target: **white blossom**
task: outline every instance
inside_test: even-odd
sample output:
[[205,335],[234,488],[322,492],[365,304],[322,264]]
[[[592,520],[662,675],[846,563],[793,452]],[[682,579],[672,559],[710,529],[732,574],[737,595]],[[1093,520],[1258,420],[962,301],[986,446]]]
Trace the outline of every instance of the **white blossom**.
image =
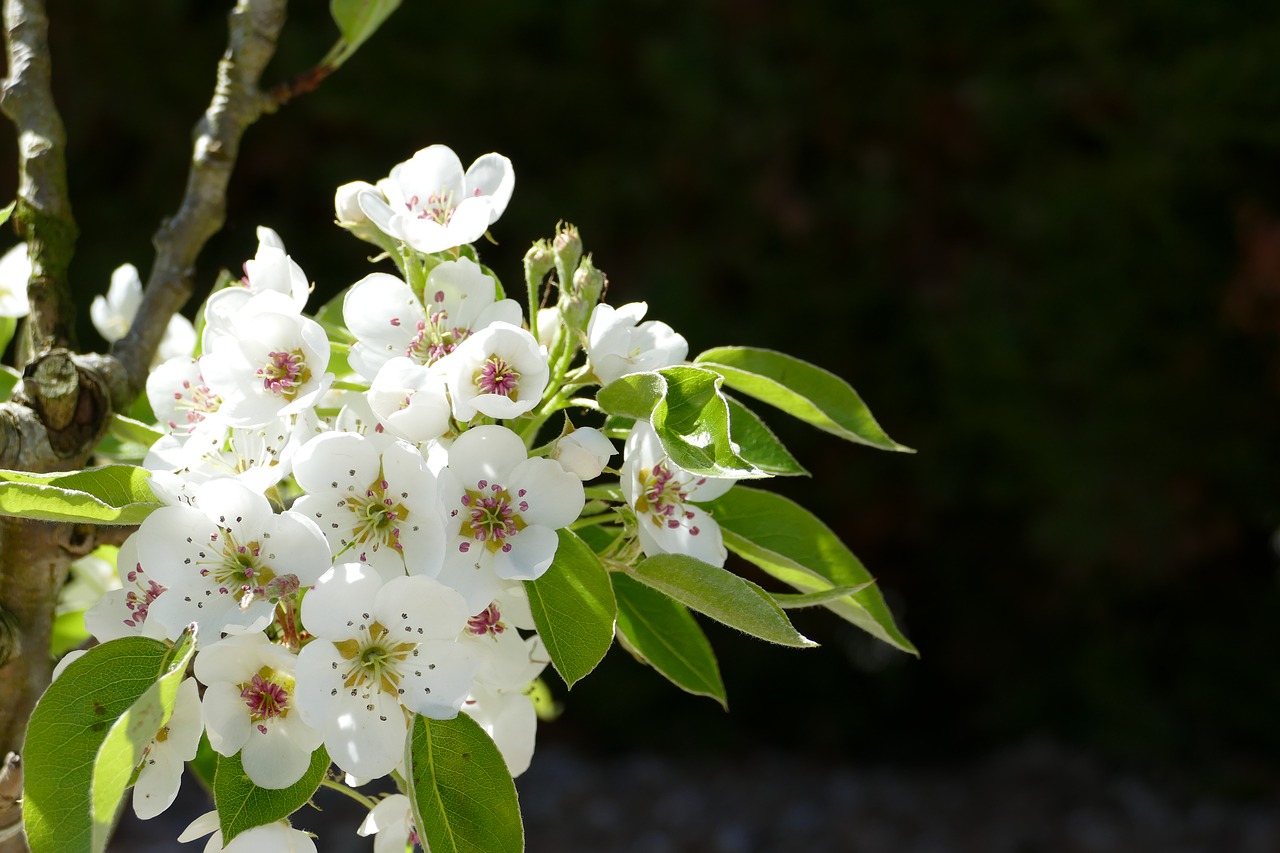
[[616,452],[612,442],[600,431],[590,427],[580,427],[557,440],[551,456],[567,471],[585,482],[600,475],[609,460]]
[[395,166],[388,177],[378,182],[376,189],[362,191],[357,195],[360,208],[383,232],[425,254],[439,252],[478,240],[506,208],[514,186],[514,171],[508,158],[493,152],[480,157],[464,173],[459,158],[449,147],[436,144],[419,151],[409,160]]
[[119,587],[105,591],[97,602],[84,613],[85,627],[100,643],[126,636],[139,635],[155,639],[165,639],[169,632],[159,619],[148,621],[150,605],[166,590],[145,572],[138,558],[138,535],[136,531],[123,542],[117,554],[115,572],[119,581]]
[[25,242],[16,245],[5,252],[0,258],[0,317],[20,318],[26,316],[30,310],[28,295],[28,287],[32,269]]
[[411,713],[443,720],[455,717],[471,686],[476,667],[471,650],[455,641],[468,619],[465,603],[457,593],[428,578],[400,576],[384,583],[376,572],[360,563],[345,563],[332,568],[303,600],[302,613],[305,628],[315,637],[299,654],[297,673],[298,708],[304,719],[323,731],[325,746],[336,764],[346,772],[359,777],[377,778],[391,771],[403,757]]
[[688,342],[667,324],[659,321],[640,322],[647,311],[647,304],[642,301],[623,305],[616,309],[604,303],[597,304],[593,310],[588,324],[586,348],[589,362],[596,377],[605,385],[624,375],[660,369],[682,363],[688,354]]
[[212,833],[204,848],[204,853],[318,853],[314,841],[306,833],[291,827],[285,822],[279,821],[245,830],[224,846],[217,811],[210,811],[196,818],[178,837],[179,842],[186,843]]
[[406,357],[396,357],[384,363],[375,377],[366,396],[370,408],[391,435],[413,443],[418,443],[438,438],[449,431],[451,411],[445,377],[441,371],[414,362]]
[[363,838],[376,833],[374,844],[374,853],[404,853],[409,844],[422,845],[416,829],[413,816],[412,803],[406,795],[397,793],[388,796],[378,802],[365,818],[356,833]]
[[147,398],[160,425],[171,434],[186,436],[198,429],[212,427],[221,428],[222,421],[215,416],[221,406],[221,398],[205,383],[199,362],[191,356],[170,358],[154,368],[145,381]]
[[455,417],[461,422],[468,422],[479,413],[495,418],[513,418],[530,411],[541,399],[549,378],[546,348],[540,345],[528,331],[506,322],[494,322],[464,341],[439,365],[447,378]]
[[200,701],[196,681],[188,677],[179,685],[173,710],[168,721],[145,748],[143,761],[133,788],[132,803],[134,811],[138,818],[145,820],[155,817],[167,809],[177,796],[185,763],[195,758],[203,730]]
[[[106,296],[96,296],[90,306],[90,316],[96,330],[109,342],[115,342],[126,335],[141,305],[143,293],[142,284],[138,271],[132,264],[123,264],[113,272]],[[175,313],[170,319],[156,354],[156,363],[177,357],[190,357],[194,350],[196,338],[194,327],[186,317]]]

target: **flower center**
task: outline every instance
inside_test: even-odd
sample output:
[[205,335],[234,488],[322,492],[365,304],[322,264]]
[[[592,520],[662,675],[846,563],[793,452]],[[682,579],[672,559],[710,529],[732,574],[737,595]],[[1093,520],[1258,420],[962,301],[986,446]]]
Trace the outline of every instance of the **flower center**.
[[[456,346],[472,334],[470,329],[450,325],[448,311],[442,308],[429,312],[427,320],[418,321],[416,333],[406,350],[406,355],[417,363],[430,365],[452,352]],[[443,291],[437,291],[433,298],[438,307],[446,297]]]
[[[403,554],[403,546],[399,543],[400,527],[409,514],[408,509],[388,495],[389,482],[381,478],[366,488],[364,496],[348,496],[345,504],[355,517],[352,535],[355,542],[361,545],[371,544],[374,552],[383,547],[390,547]],[[360,559],[365,560],[367,555],[362,554]]]
[[477,636],[495,636],[505,631],[507,627],[501,620],[501,614],[496,602],[492,602],[485,610],[469,619],[467,629],[470,634]]
[[[186,410],[185,419],[188,425],[193,426],[201,422],[210,414],[217,411],[221,404],[221,398],[213,392],[201,380],[197,385],[185,379],[182,383],[182,390],[173,392],[176,410]],[[176,429],[178,425],[173,420],[167,424],[172,429]]]
[[473,379],[476,386],[482,393],[491,394],[496,394],[516,400],[517,384],[521,375],[498,355],[492,355],[475,375]]
[[[223,528],[220,537],[222,541],[222,552],[212,560],[213,568],[201,568],[201,575],[208,578],[211,574],[221,594],[239,596],[241,609],[247,609],[256,598],[267,598],[284,593],[287,586],[282,580],[293,577],[287,574],[278,579],[273,570],[261,557],[261,543],[255,540],[242,544],[238,542],[235,533],[229,528]],[[220,534],[213,534],[215,543]]]
[[[653,524],[674,529],[680,527],[684,521],[695,518],[694,514],[686,510],[684,505],[688,498],[686,483],[676,478],[675,474],[660,461],[651,469],[644,469],[639,472],[641,493],[636,502],[636,511],[647,515]],[[691,535],[699,535],[700,529],[693,525],[690,529]],[[697,485],[705,481],[699,480]]]
[[[469,541],[460,544],[459,551],[468,552],[472,541],[482,543],[492,554],[498,551],[509,552],[512,547],[508,540],[527,526],[516,510],[527,513],[529,505],[525,498],[527,491],[521,488],[514,499],[502,485],[480,480],[475,490],[467,489],[460,500],[465,518],[459,533]],[[454,510],[453,515],[457,515],[460,510]]]
[[438,192],[431,193],[424,201],[416,194],[409,198],[406,204],[407,209],[418,218],[433,221],[441,225],[447,225],[454,212],[453,191],[443,186]]
[[293,679],[269,667],[263,667],[259,672],[254,674],[250,681],[240,685],[241,689],[240,695],[249,711],[251,720],[260,732],[266,733],[266,727],[262,722],[279,717],[286,717],[289,712],[290,695],[294,685]]
[[296,396],[300,388],[312,377],[306,364],[304,355],[301,350],[296,349],[289,351],[273,351],[268,354],[269,362],[255,372],[262,379],[264,390],[272,394],[290,399]]
[[400,667],[408,661],[416,649],[416,644],[394,642],[388,629],[379,622],[373,621],[362,633],[362,637],[349,639],[335,644],[335,648],[348,664],[343,673],[343,687],[349,689],[363,687],[398,695],[404,691],[399,687],[402,676]]
[[126,579],[138,588],[126,592],[125,601],[126,607],[129,611],[129,616],[122,621],[128,627],[135,628],[144,624],[147,618],[149,606],[166,588],[151,580],[143,580],[141,576],[145,573],[140,563],[136,563],[135,568],[126,574]]

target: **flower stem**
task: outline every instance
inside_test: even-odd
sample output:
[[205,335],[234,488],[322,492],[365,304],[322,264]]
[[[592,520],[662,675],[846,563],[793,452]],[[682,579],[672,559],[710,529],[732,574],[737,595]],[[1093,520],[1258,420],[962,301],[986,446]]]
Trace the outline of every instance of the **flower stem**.
[[371,810],[376,806],[376,802],[372,799],[335,780],[324,778],[321,782],[322,787],[327,787],[340,792]]

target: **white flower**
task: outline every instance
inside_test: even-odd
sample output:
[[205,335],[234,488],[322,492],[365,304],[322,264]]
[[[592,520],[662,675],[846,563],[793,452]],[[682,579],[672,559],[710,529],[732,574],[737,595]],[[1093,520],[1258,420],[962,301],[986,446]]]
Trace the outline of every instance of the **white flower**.
[[115,570],[121,587],[104,592],[99,601],[85,612],[85,627],[100,643],[126,636],[139,635],[155,639],[164,639],[169,634],[160,619],[148,621],[150,605],[166,590],[144,571],[138,557],[138,533],[136,532],[125,540],[118,551]]
[[522,689],[504,690],[477,683],[462,710],[476,721],[490,736],[501,753],[509,771],[514,778],[528,769],[534,752],[537,726],[537,716],[531,697]]
[[706,512],[691,502],[711,500],[725,493],[735,483],[732,479],[701,477],[690,473],[672,463],[663,450],[657,434],[647,422],[637,422],[626,442],[620,484],[624,497],[636,512],[639,538],[645,553],[650,556],[659,553],[685,554],[717,566],[723,566],[727,556],[719,526]]
[[509,323],[495,322],[463,341],[439,366],[447,377],[455,417],[461,422],[468,422],[479,413],[495,418],[512,418],[530,411],[541,399],[549,378],[546,347],[541,347],[528,331]]
[[374,843],[374,853],[403,853],[410,844],[421,845],[421,841],[415,827],[411,802],[406,795],[397,793],[390,795],[379,801],[365,818],[356,832],[361,838],[377,833]]
[[392,771],[403,757],[411,712],[441,720],[455,717],[470,688],[476,667],[470,650],[454,641],[469,618],[461,595],[426,577],[397,577],[385,583],[376,572],[359,563],[347,563],[333,567],[303,600],[303,625],[315,637],[299,654],[297,673],[298,708],[304,719],[323,731],[325,746],[336,764],[349,774],[373,779]]
[[449,431],[451,410],[444,375],[439,371],[416,363],[406,357],[396,357],[384,363],[372,383],[366,397],[370,408],[391,434],[413,443],[423,442],[440,437]]
[[344,298],[344,319],[357,342],[352,346],[349,357],[352,368],[366,379],[372,379],[386,360],[403,355],[420,364],[432,364],[445,356],[475,331],[497,321],[520,325],[522,312],[518,303],[510,299],[496,300],[496,282],[467,257],[438,264],[429,272],[424,288],[425,307],[404,281],[385,273],[372,273],[353,285]]
[[241,833],[224,847],[217,811],[210,811],[193,820],[178,838],[179,842],[186,843],[212,833],[204,849],[204,853],[274,853],[318,853],[311,837],[281,821],[252,828]]
[[297,659],[288,649],[271,642],[261,633],[230,636],[202,649],[195,658],[195,676],[206,685],[202,708],[211,747],[221,755],[230,756],[239,752],[245,773],[252,782],[262,788],[277,789],[288,787],[300,779],[310,765],[312,754],[322,743],[320,732],[304,722],[297,708],[294,673]]
[[318,419],[311,409],[298,414],[275,419],[260,427],[197,430],[184,439],[169,434],[156,441],[149,450],[143,465],[153,472],[168,470],[179,473],[184,481],[193,485],[224,477],[236,478],[254,490],[264,493],[290,473],[293,453],[318,429]]
[[501,425],[483,425],[464,432],[449,449],[449,466],[440,473],[440,492],[443,509],[447,514],[445,561],[439,580],[462,592],[471,613],[477,613],[489,605],[506,580],[534,580],[550,566],[559,543],[556,530],[575,521],[586,500],[581,481],[548,458],[528,458],[524,444],[516,434]]
[[160,814],[172,804],[178,792],[185,762],[195,759],[203,729],[200,711],[201,707],[196,681],[188,678],[179,685],[173,711],[169,720],[145,749],[144,756],[133,790],[132,802],[135,813],[139,819],[147,820]]
[[27,251],[26,243],[19,243],[0,256],[0,317],[21,318],[29,313],[30,307],[27,290],[32,273],[32,268]]
[[106,592],[122,588],[121,580],[117,577],[115,563],[99,555],[111,556],[116,549],[104,546],[72,562],[69,568],[70,578],[59,591],[56,612],[57,616],[84,611],[98,603]]
[[136,534],[139,563],[167,590],[150,604],[150,615],[162,622],[173,640],[189,622],[199,622],[204,636],[215,636],[223,630],[259,631],[271,622],[276,599],[313,584],[331,564],[330,551],[323,535],[309,519],[294,511],[274,514],[266,497],[229,478],[207,482],[196,489],[195,506],[166,506],[155,510],[143,523]]
[[599,431],[590,427],[581,427],[558,439],[551,455],[567,471],[584,481],[592,479],[600,474],[616,451],[611,441]]
[[683,363],[688,353],[688,342],[667,324],[659,321],[640,322],[647,311],[647,303],[637,302],[624,305],[616,309],[603,303],[596,305],[589,320],[587,332],[587,354],[594,374],[605,385],[624,375],[654,370]]
[[333,381],[333,374],[325,372],[330,358],[330,344],[323,329],[315,321],[287,311],[288,299],[275,291],[254,295],[231,317],[226,333],[212,337],[212,349],[199,360],[200,371],[209,388],[222,399],[219,415],[236,426],[260,426],[277,417],[297,413],[313,406]]
[[218,422],[213,416],[221,406],[221,399],[205,382],[198,362],[190,356],[170,358],[153,369],[146,379],[146,395],[158,422],[171,434],[188,435],[209,421]]
[[286,298],[274,309],[283,313],[300,314],[304,308],[310,292],[310,284],[304,272],[287,254],[282,240],[276,232],[269,228],[261,226],[257,229],[259,244],[255,258],[244,263],[244,276],[239,283],[215,292],[207,299],[204,310],[205,323],[202,348],[206,351],[212,349],[214,337],[233,332],[236,315],[253,296],[270,291]]
[[[113,343],[126,335],[141,305],[143,293],[142,284],[138,271],[132,264],[123,264],[112,273],[110,285],[106,297],[96,296],[90,306],[90,315],[94,326],[104,339]],[[156,361],[160,362],[177,357],[190,357],[194,349],[196,339],[195,330],[190,321],[180,314],[174,314],[170,320],[157,352]]]
[[480,157],[464,173],[458,156],[445,145],[433,145],[419,151],[409,160],[394,167],[388,177],[378,182],[377,190],[364,190],[357,195],[361,209],[383,232],[425,254],[439,252],[478,240],[506,208],[514,186],[514,172],[509,158],[493,153]]
[[402,441],[384,445],[372,438],[353,433],[330,432],[312,439],[294,456],[294,477],[307,493],[293,503],[293,510],[314,521],[326,536],[336,557],[369,564],[388,580],[404,573],[433,576],[438,573],[443,555],[443,532],[436,481],[418,449]]

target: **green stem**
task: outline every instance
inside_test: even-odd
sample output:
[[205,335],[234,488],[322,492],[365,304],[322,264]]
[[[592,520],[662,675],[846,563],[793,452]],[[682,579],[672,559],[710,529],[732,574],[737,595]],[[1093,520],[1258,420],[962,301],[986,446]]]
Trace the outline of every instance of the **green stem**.
[[354,800],[362,805],[366,808],[372,810],[377,804],[375,801],[368,797],[335,780],[326,778],[321,780],[321,785],[340,792]]

